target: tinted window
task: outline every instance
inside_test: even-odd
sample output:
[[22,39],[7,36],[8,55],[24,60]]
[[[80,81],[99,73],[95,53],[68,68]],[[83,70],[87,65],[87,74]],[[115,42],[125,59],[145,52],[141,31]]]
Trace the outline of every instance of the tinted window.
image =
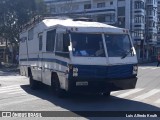
[[43,45],[42,41],[42,37],[43,38],[41,34],[39,37],[39,51],[43,50],[42,49],[42,43]]
[[50,30],[52,31],[48,31],[47,34],[46,48],[46,51],[54,51],[54,47],[55,41],[56,30]]
[[[120,35],[116,34],[106,34],[105,37],[106,44],[107,48],[108,56],[111,57],[122,57],[123,55],[131,50],[131,43],[129,39],[129,37],[130,36],[126,35],[118,34]],[[132,55],[130,54],[132,53],[128,54],[128,55]]]
[[104,47],[102,39],[102,35],[100,34],[89,34],[77,33],[73,33],[71,34],[72,44],[73,56],[77,56],[90,57],[103,57],[105,56]]
[[69,52],[68,48],[70,40],[69,39],[69,34],[58,33],[56,36],[56,53],[54,54],[65,57],[69,57]]

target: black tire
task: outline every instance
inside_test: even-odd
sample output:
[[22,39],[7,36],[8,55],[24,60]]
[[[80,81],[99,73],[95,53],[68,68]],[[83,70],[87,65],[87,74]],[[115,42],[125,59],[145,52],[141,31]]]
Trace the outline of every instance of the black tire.
[[52,87],[51,85],[52,89],[52,91],[53,89],[57,97],[58,96],[60,98],[64,98],[66,95],[66,91],[60,88],[60,83],[57,75],[55,75],[52,79]]
[[30,72],[29,76],[30,88],[34,90],[38,89],[38,81],[34,80],[31,72]]

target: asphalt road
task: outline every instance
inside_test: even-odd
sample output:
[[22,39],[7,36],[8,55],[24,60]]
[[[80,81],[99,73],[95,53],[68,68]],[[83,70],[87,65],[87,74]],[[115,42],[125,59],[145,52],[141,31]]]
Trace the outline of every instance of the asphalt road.
[[[45,87],[39,90],[31,90],[28,84],[29,84],[28,78],[23,76],[19,76],[18,73],[13,70],[7,69],[1,69],[0,72],[0,111],[71,111],[67,112],[50,113],[50,115],[55,115],[60,116],[55,119],[65,119],[65,116],[74,116],[67,119],[94,119],[90,117],[80,113],[74,111],[115,111],[111,114],[116,114],[115,110],[118,111],[120,115],[122,113],[119,111],[135,111],[139,114],[142,114],[138,111],[153,111],[152,115],[155,115],[159,111],[160,113],[160,67],[156,67],[156,63],[151,63],[147,64],[139,65],[138,74],[138,81],[135,89],[112,92],[111,97],[107,98],[103,96],[97,95],[80,95],[80,94],[65,98],[66,99],[61,99],[52,94],[49,87]],[[124,114],[129,117],[128,112]],[[64,117],[58,118],[63,115]],[[80,115],[82,117],[76,117]],[[153,116],[152,117],[157,117]]]

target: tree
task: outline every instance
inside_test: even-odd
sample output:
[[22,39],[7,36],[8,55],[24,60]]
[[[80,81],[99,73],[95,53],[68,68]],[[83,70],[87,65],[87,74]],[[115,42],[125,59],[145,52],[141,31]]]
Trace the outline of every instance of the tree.
[[0,20],[0,36],[3,37],[6,41],[6,48],[7,46],[7,41],[11,42],[9,43],[14,43],[18,45],[19,39],[19,33],[23,25],[29,21],[32,18],[37,15],[45,13],[45,5],[43,1],[44,0],[0,0],[0,15],[1,13]]
[[1,37],[3,34],[5,38],[12,42],[16,42],[18,38],[19,31],[22,25],[23,25],[29,21],[32,18],[37,15],[42,14],[45,12],[45,5],[43,1],[44,0],[1,0],[0,3],[0,15],[1,13],[0,20],[0,27],[1,25],[0,32]]

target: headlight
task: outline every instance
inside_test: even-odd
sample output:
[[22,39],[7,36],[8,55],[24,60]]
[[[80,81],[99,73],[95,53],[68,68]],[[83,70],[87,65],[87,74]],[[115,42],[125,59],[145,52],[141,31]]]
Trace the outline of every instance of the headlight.
[[138,71],[138,66],[136,65],[134,66],[133,67],[133,74],[136,75]]
[[73,75],[74,77],[78,76],[78,68],[73,68]]

